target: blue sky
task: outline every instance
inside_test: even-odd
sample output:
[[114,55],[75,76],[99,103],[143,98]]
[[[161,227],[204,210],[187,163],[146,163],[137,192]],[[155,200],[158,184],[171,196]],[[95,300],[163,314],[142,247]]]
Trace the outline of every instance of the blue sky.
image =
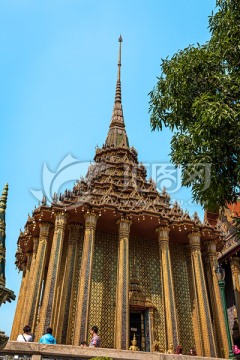
[[[1,0],[0,5],[0,112],[1,140],[0,163],[1,168],[0,187],[9,182],[9,195],[7,211],[7,251],[6,266],[7,286],[18,294],[21,278],[14,266],[16,247],[19,231],[25,224],[27,217],[37,203],[30,190],[42,188],[43,163],[47,163],[52,172],[56,172],[62,160],[69,154],[83,163],[93,160],[96,145],[101,146],[105,140],[112,112],[117,72],[118,39],[120,32],[123,36],[122,63],[122,98],[125,121],[130,144],[138,150],[139,160],[148,165],[151,170],[154,164],[169,163],[169,158],[171,133],[167,131],[151,133],[148,110],[149,93],[156,83],[156,78],[160,73],[160,60],[191,44],[202,43],[209,39],[208,18],[215,6],[215,0],[53,0],[32,1],[28,0]],[[0,329],[10,334],[13,317],[17,301],[0,307]],[[175,192],[172,196],[183,204],[183,209],[188,209],[191,214],[197,209],[202,219],[203,213],[200,207],[191,204],[191,195],[188,189]]]

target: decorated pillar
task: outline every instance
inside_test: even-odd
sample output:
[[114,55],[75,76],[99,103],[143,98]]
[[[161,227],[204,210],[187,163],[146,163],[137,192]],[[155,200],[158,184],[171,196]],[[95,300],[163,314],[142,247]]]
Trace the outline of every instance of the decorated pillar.
[[74,342],[74,335],[75,321],[76,315],[78,311],[77,306],[78,294],[78,290],[80,279],[81,262],[84,237],[84,232],[81,226],[80,233],[80,237],[77,242],[74,263],[74,271],[71,288],[71,294],[70,309],[68,319],[68,326],[67,331],[66,344],[73,344]]
[[37,254],[39,242],[39,236],[37,236],[33,238],[33,254],[31,266],[32,268],[34,264],[35,266]]
[[87,340],[88,334],[88,323],[89,317],[90,295],[91,288],[92,268],[94,249],[95,235],[97,220],[97,214],[90,212],[85,214],[85,228],[83,248],[82,255],[81,266],[80,279],[78,291],[77,309],[76,314],[75,320],[74,339],[74,345],[79,345],[81,341]]
[[[29,291],[31,287],[30,275],[32,259],[33,254],[32,253],[28,253],[26,254],[27,258],[27,262],[25,272],[25,278],[23,292],[21,296],[22,298],[21,305],[21,309],[19,309],[19,312],[21,316],[21,318],[19,322],[19,333],[21,333],[24,326],[29,324],[27,323],[25,323],[25,310],[29,305],[29,301],[28,297]],[[20,305],[19,303],[18,307]]]
[[26,282],[26,266],[25,264],[23,271],[20,289],[19,292],[17,304],[14,317],[13,323],[11,331],[10,340],[15,341],[17,340],[17,336],[18,336],[21,331],[22,333],[21,323],[22,309],[22,305],[24,297],[24,293]]
[[200,356],[215,357],[216,355],[215,343],[214,338],[212,326],[212,321],[210,311],[205,279],[202,261],[202,258],[200,244],[200,232],[193,232],[188,235],[189,239],[190,250],[193,274],[195,289],[197,297],[197,302],[199,318],[199,324],[201,335],[202,345],[202,349],[203,353],[198,355]]
[[35,333],[36,327],[37,316],[39,308],[39,303],[42,286],[44,275],[46,263],[47,254],[47,250],[52,224],[48,222],[43,222],[39,224],[40,231],[39,238],[33,238],[33,256],[31,268],[30,273],[30,285],[28,291],[28,298],[27,296],[28,306],[24,308],[25,314],[25,323],[32,327],[32,332]]
[[170,230],[168,226],[161,226],[157,228],[159,246],[161,263],[162,271],[162,279],[164,299],[165,313],[166,342],[166,349],[167,351],[177,347],[179,342],[178,339],[178,333],[176,313],[176,306],[175,301],[173,279],[172,274],[171,261],[169,247],[169,232]]
[[154,351],[153,344],[154,346],[155,334],[155,330],[154,317],[154,313],[155,309],[151,308],[149,310],[149,337],[150,349],[148,350],[153,351]]
[[237,257],[235,256],[230,259],[230,261],[231,271],[233,284],[233,288],[235,297],[236,308],[237,312],[238,322],[240,325],[240,259]]
[[61,258],[65,231],[65,227],[67,220],[67,215],[62,212],[58,212],[55,216],[55,225],[50,257],[49,261],[48,268],[44,290],[43,299],[40,311],[39,322],[37,326],[36,335],[37,340],[41,337],[47,327],[51,326],[53,319],[53,315],[54,309],[56,309],[58,305],[55,302],[57,295],[59,277]]
[[218,347],[218,357],[227,358],[229,353],[228,348],[228,341],[223,310],[220,291],[216,274],[216,267],[218,263],[217,261],[216,244],[214,240],[209,240],[211,241],[207,241],[207,256],[208,260],[206,264],[207,278],[209,286],[210,298],[213,314],[214,324]]
[[33,241],[33,252],[30,254],[31,258],[30,260],[28,255],[27,268],[26,276],[27,274],[24,299],[24,303],[23,307],[24,311],[22,311],[21,327],[21,331],[24,326],[29,324],[29,312],[24,310],[29,308],[29,295],[33,290],[33,283],[35,280],[34,275],[36,267],[36,260],[38,245],[39,241],[39,237],[34,237],[32,241]]
[[118,259],[117,283],[116,298],[116,306],[115,329],[115,348],[118,349],[128,350],[129,346],[129,238],[131,222],[127,219],[122,218],[118,223],[119,227]]
[[57,343],[61,343],[65,344],[67,339],[67,333],[69,324],[70,312],[71,297],[73,296],[73,291],[72,287],[74,276],[74,271],[78,253],[77,252],[77,244],[80,239],[80,232],[82,225],[75,223],[73,223],[68,226],[69,231],[69,235],[67,253],[65,265],[64,274],[61,292],[60,298],[62,303],[58,305],[61,307],[61,312],[60,312],[56,322],[55,329],[55,333],[57,337]]
[[193,322],[193,327],[195,343],[196,353],[200,355],[201,354],[203,354],[203,346],[201,333],[200,320],[197,295],[194,271],[192,264],[190,249],[189,245],[186,245],[185,248],[186,252],[187,266],[189,281],[189,286],[191,301],[191,310]]
[[[23,288],[21,294],[21,296],[19,296],[19,302],[17,306],[18,308],[19,314],[21,314],[21,320],[17,322],[19,325],[18,329],[18,333],[21,333],[24,326],[29,324],[29,312],[27,311],[32,304],[29,304],[29,295],[32,290],[33,285],[32,281],[34,281],[33,275],[35,271],[35,266],[38,244],[39,238],[37,237],[32,238],[33,244],[33,251],[32,253],[28,253],[26,254],[27,258],[27,263],[26,267],[24,271],[24,281]],[[29,236],[29,240],[30,242],[30,238]]]

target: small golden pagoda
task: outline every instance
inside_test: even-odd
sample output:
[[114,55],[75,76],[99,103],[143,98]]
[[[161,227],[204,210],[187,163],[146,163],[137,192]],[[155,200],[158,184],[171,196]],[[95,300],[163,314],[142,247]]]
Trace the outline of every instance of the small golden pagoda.
[[177,203],[170,205],[170,198],[166,191],[157,192],[155,182],[146,179],[146,169],[138,160],[137,150],[130,146],[125,128],[121,98],[121,52],[122,38],[120,37],[117,81],[115,99],[112,117],[106,140],[102,148],[97,148],[93,164],[89,168],[86,177],[77,181],[72,190],[67,190],[63,196],[56,196],[48,206],[44,197],[42,203],[27,220],[24,231],[20,233],[16,258],[17,267],[23,274],[19,297],[12,329],[11,339],[15,340],[24,325],[29,323],[38,340],[48,326],[52,327],[58,343],[79,345],[81,341],[89,339],[89,328],[94,325],[98,326],[101,339],[101,346],[106,348],[129,349],[131,340],[135,334],[138,348],[143,351],[154,351],[156,343],[162,352],[171,352],[181,343],[184,353],[188,353],[191,347],[195,347],[198,355],[217,357],[228,355],[228,345],[220,294],[215,272],[217,263],[216,250],[221,246],[218,230],[206,222],[201,223],[197,215],[192,218],[180,208]]

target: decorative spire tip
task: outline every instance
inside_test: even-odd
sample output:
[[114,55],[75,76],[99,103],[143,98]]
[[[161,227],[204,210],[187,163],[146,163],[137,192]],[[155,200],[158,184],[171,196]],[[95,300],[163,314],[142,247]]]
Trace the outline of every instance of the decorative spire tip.
[[121,33],[120,36],[118,40],[119,44],[119,48],[118,63],[118,75],[117,80],[120,81],[120,76],[121,78],[120,74],[121,60],[121,47],[123,39],[122,38]]

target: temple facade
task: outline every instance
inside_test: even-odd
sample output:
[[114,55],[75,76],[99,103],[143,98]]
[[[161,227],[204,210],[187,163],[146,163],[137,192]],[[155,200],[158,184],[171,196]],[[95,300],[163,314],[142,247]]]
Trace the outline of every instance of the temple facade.
[[220,292],[215,271],[217,264],[217,252],[222,246],[219,230],[207,222],[201,223],[196,213],[192,218],[176,204],[171,204],[169,196],[164,189],[161,193],[156,190],[156,183],[146,178],[147,173],[143,164],[139,163],[137,151],[129,143],[124,121],[121,97],[121,50],[122,40],[120,36],[119,45],[118,71],[114,106],[110,126],[104,145],[96,150],[94,162],[89,168],[85,178],[78,179],[72,190],[66,190],[64,194],[54,195],[50,205],[44,197],[41,205],[33,211],[19,237],[16,258],[17,267],[23,274],[12,330],[11,339],[15,340],[24,325],[30,324],[37,341],[48,326],[52,327],[58,343],[79,345],[81,341],[89,339],[89,328],[94,325],[98,326],[101,339],[101,346],[106,348],[129,349],[131,338],[135,335],[138,348],[143,351],[158,351],[172,353],[180,343],[186,355],[193,346],[199,356],[228,357],[228,343]]

